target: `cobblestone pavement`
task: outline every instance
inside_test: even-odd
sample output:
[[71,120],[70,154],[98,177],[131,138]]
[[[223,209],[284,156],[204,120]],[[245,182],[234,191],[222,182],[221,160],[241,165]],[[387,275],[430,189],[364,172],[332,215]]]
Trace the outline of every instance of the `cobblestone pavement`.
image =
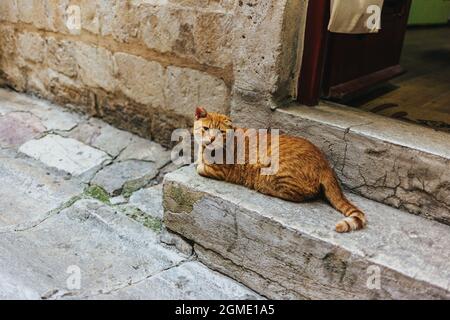
[[100,120],[73,113],[43,101],[0,88],[0,299],[247,299],[260,298],[257,294],[229,278],[207,268],[196,260],[191,245],[179,237],[166,231],[162,223],[162,196],[161,179],[164,174],[177,168],[170,162],[170,152],[158,144],[113,127]]

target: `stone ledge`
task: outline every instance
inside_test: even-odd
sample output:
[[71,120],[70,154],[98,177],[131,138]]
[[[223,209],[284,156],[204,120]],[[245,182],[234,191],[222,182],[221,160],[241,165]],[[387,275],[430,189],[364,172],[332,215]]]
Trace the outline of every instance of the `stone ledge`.
[[[199,259],[210,267],[225,273],[268,298],[359,299],[369,299],[450,298],[450,257],[448,251],[450,244],[450,235],[448,226],[405,213],[382,204],[349,194],[349,198],[365,211],[368,217],[369,225],[366,230],[349,234],[338,234],[333,231],[334,224],[343,217],[327,204],[320,201],[300,204],[291,203],[265,196],[242,187],[199,177],[191,165],[167,175],[164,184],[164,221],[167,228],[194,242]],[[373,272],[380,272],[380,289],[370,289],[367,285]]]
[[322,105],[313,108],[299,105],[294,105],[289,107],[277,109],[271,116],[270,123],[271,128],[280,128],[286,133],[307,138],[325,152],[345,187],[367,198],[390,205],[394,207],[450,225],[450,134],[384,117],[344,106]]

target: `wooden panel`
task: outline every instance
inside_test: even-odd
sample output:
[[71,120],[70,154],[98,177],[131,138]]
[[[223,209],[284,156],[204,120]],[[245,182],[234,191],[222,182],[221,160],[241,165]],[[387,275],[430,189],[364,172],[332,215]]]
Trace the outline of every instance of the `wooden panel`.
[[377,34],[368,34],[360,35],[329,33],[327,47],[327,51],[322,88],[324,97],[334,99],[342,99],[383,81],[388,80],[402,72],[399,65],[411,0],[386,0],[383,8],[381,24],[382,28]]
[[330,13],[330,4],[329,0],[310,0],[308,4],[308,9],[305,36],[305,44],[300,75],[298,91],[298,99],[300,103],[311,106],[317,105],[319,101],[322,73],[326,51],[327,29]]

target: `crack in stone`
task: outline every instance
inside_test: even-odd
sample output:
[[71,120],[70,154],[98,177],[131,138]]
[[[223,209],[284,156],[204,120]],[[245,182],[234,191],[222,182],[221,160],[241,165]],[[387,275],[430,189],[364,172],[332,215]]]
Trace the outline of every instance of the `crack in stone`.
[[26,222],[10,226],[5,226],[7,227],[0,228],[0,234],[15,232],[22,232],[30,230],[37,227],[46,221],[50,218],[57,215],[62,211],[69,208],[75,204],[75,203],[84,198],[84,194],[81,194],[73,197],[56,208],[45,213],[40,219],[29,222]]
[[133,281],[131,280],[125,283],[120,284],[112,288],[105,291],[101,289],[97,290],[97,292],[91,293],[85,293],[77,294],[77,298],[84,299],[93,298],[97,296],[104,295],[109,295],[115,292],[129,288],[137,285],[143,282],[151,279],[165,272],[174,268],[177,268],[188,262],[195,261],[196,257],[192,255],[191,256],[177,263],[166,268],[164,268],[154,273],[147,275],[140,279]]
[[[225,257],[221,254],[217,252],[210,249],[204,247],[196,243],[196,245],[202,248],[202,250],[208,251],[218,256],[225,261],[230,263],[237,268],[242,270],[244,272],[249,272],[255,274],[268,283],[274,283],[287,292],[293,292],[291,289],[287,288],[278,282],[272,279],[269,279],[259,273],[255,271],[240,265],[236,264],[232,259]],[[225,273],[218,268],[213,265],[209,263],[205,263],[209,268],[227,277],[230,277],[230,275]],[[244,286],[250,286],[242,282],[235,278],[232,279]],[[259,295],[266,299],[270,299],[262,293],[258,292]],[[299,295],[296,291],[294,295]],[[306,296],[304,299],[308,299]],[[256,292],[253,288],[252,290]],[[200,258],[200,262],[202,262],[201,260]]]

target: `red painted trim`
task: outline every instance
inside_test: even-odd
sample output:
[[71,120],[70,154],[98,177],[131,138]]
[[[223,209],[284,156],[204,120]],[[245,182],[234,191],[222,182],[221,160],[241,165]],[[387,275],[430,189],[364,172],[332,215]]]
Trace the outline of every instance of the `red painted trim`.
[[330,0],[309,0],[308,6],[306,27],[304,41],[304,49],[298,89],[298,101],[303,104],[310,106],[317,105],[319,101],[321,88],[322,73],[324,65],[326,51],[327,31],[330,14]]

